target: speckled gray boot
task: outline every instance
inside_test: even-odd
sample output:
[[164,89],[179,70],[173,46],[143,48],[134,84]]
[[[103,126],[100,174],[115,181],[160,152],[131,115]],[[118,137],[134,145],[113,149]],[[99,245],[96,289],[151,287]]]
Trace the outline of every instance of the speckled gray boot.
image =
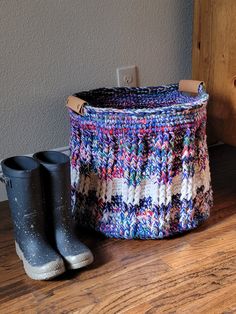
[[51,151],[45,151],[34,154],[34,158],[40,163],[42,167],[41,171],[43,179],[44,200],[47,214],[48,233],[52,240],[53,245],[57,248],[58,252],[63,256],[67,269],[76,269],[81,268],[90,264],[93,262],[93,256],[90,250],[82,243],[78,239],[75,232],[71,211],[70,182],[70,161],[68,156],[59,152]]
[[42,204],[42,192],[40,178],[40,166],[38,162],[30,157],[19,156],[6,159],[1,162],[4,177],[0,180],[5,182],[11,211],[14,228],[16,251],[19,257],[23,262],[25,271],[30,278],[37,280],[47,280],[55,277],[63,273],[65,270],[64,262],[60,255],[49,245],[45,235],[44,214]]

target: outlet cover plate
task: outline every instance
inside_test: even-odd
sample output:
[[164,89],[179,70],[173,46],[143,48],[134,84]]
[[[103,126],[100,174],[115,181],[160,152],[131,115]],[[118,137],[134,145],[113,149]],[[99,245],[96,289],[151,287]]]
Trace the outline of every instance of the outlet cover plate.
[[130,66],[117,68],[117,82],[119,87],[137,87],[138,85],[137,68],[134,64],[133,66]]

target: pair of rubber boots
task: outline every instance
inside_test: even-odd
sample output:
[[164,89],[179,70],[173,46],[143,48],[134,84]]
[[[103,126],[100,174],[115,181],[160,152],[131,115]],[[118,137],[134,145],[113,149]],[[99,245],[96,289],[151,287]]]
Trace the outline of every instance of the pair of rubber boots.
[[51,151],[37,152],[32,158],[23,156],[13,157],[6,159],[1,162],[3,174],[2,182],[5,181],[14,228],[16,251],[19,257],[23,262],[25,271],[30,278],[37,280],[47,280],[55,277],[63,273],[66,269],[77,269],[88,265],[93,262],[93,256],[90,250],[82,243],[77,238],[73,223],[70,202],[70,164],[69,157],[59,152]]

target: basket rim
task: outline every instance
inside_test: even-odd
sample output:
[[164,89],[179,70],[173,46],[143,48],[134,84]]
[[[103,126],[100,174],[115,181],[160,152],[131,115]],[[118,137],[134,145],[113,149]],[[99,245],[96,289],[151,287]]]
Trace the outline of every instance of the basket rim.
[[[138,115],[147,114],[156,114],[176,112],[181,112],[187,110],[188,112],[199,108],[207,104],[209,97],[204,88],[201,86],[198,93],[194,96],[189,96],[182,92],[178,92],[185,97],[188,101],[182,103],[178,103],[168,104],[168,102],[163,102],[160,106],[149,108],[145,107],[143,108],[116,108],[111,106],[105,107],[99,106],[95,106],[90,103],[86,100],[87,96],[94,96],[125,95],[152,94],[156,92],[156,96],[161,93],[174,92],[178,91],[179,84],[169,84],[167,85],[152,86],[136,87],[125,87],[103,88],[99,88],[87,91],[83,91],[75,94],[73,96],[81,98],[85,100],[84,109],[84,115],[89,114],[111,114],[109,113],[124,114]],[[74,111],[73,113],[77,115]]]

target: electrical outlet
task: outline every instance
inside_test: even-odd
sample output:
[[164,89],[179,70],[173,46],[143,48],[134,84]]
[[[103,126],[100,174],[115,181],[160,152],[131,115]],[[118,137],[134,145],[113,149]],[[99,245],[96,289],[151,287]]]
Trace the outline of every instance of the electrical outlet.
[[117,68],[117,82],[119,87],[137,87],[137,67],[135,66],[129,66],[125,67]]

